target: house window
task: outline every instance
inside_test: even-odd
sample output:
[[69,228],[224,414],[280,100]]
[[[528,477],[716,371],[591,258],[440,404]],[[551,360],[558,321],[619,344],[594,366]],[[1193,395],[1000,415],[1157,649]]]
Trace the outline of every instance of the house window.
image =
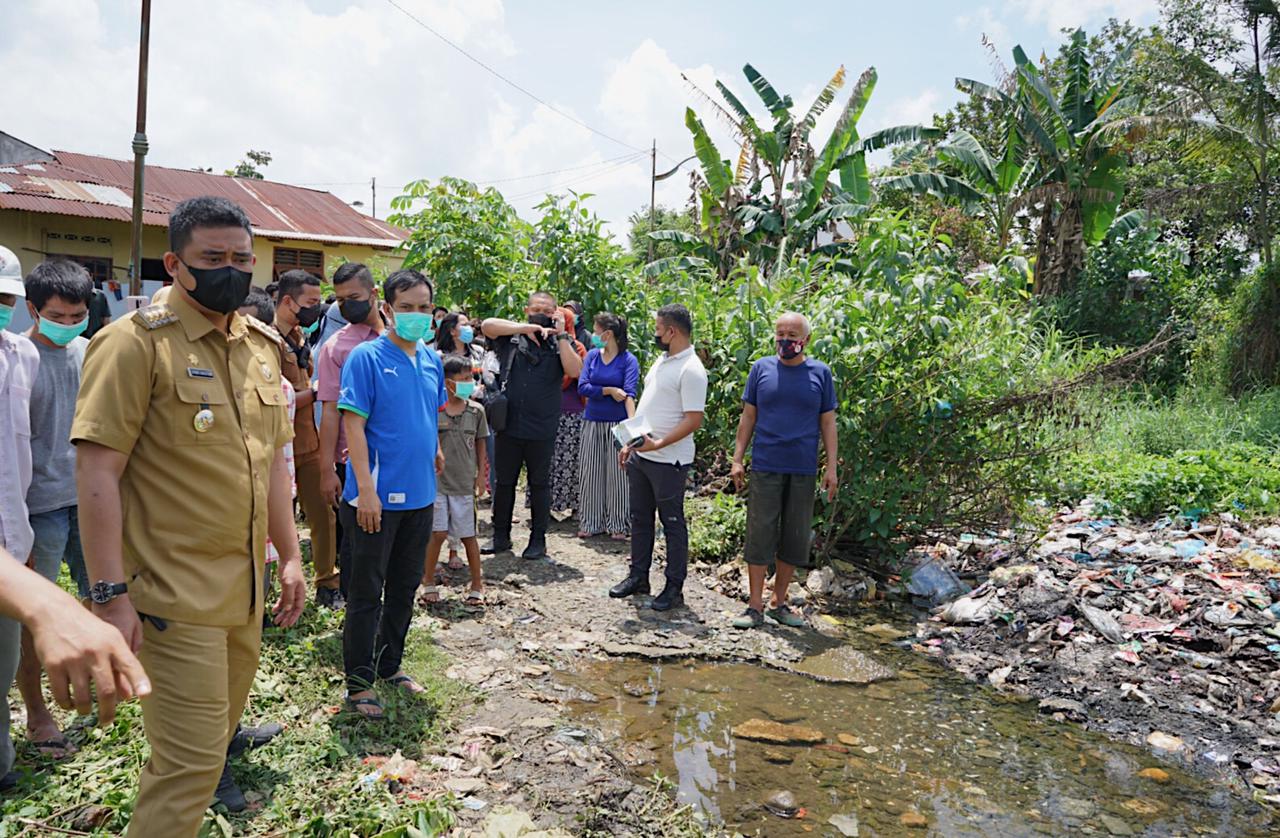
[[97,285],[112,280],[112,259],[108,257],[95,257],[66,254],[58,254],[55,258],[64,258],[75,262],[83,266]]
[[322,251],[307,250],[276,247],[274,251],[273,264],[273,279],[278,280],[281,274],[290,270],[302,269],[324,280],[324,255]]

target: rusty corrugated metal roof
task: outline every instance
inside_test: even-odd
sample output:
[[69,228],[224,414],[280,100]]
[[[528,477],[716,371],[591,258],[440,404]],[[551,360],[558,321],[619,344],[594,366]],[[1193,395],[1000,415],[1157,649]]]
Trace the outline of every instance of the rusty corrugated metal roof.
[[[244,208],[258,236],[394,247],[406,236],[402,230],[358,212],[331,193],[264,180],[248,179],[147,165],[144,204],[144,224],[164,227],[171,208],[183,199],[205,195],[216,195],[228,198]],[[132,162],[55,150],[55,160],[12,165],[0,169],[0,199],[0,208],[129,221],[132,201]]]

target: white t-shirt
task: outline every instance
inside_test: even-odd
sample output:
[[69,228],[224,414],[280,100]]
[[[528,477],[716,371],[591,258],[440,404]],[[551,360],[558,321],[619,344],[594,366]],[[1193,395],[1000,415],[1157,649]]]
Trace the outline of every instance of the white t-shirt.
[[[701,412],[705,410],[708,380],[705,368],[691,346],[673,357],[665,353],[655,362],[646,375],[636,415],[645,418],[653,429],[653,436],[660,438],[671,432],[683,419],[686,412]],[[683,466],[691,465],[695,455],[695,444],[692,434],[671,445],[651,452],[636,452],[639,456],[654,462],[676,464]]]

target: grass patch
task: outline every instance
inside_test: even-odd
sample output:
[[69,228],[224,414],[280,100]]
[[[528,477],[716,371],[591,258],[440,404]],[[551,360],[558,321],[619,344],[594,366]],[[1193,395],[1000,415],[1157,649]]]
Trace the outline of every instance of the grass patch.
[[1233,512],[1249,518],[1280,513],[1280,388],[1237,399],[1204,387],[1189,387],[1164,400],[1141,393],[1101,398],[1087,448],[1065,459],[1057,480],[1058,500],[1071,504],[1090,495],[1106,500],[1125,513],[1142,519],[1178,512]]
[[[443,676],[449,663],[422,626],[410,629],[404,669],[429,690],[417,700],[385,686],[379,689],[387,710],[387,720],[376,726],[339,711],[343,692],[341,657],[342,615],[310,606],[299,625],[289,630],[271,629],[264,634],[260,665],[250,699],[248,719],[285,723],[286,731],[271,744],[233,762],[233,772],[242,788],[260,807],[245,813],[208,815],[202,835],[349,837],[435,835],[452,823],[452,801],[422,798],[409,789],[393,796],[381,784],[373,790],[359,790],[359,778],[369,772],[362,758],[400,752],[414,760],[432,752],[444,739],[458,715],[478,698],[468,686]],[[106,808],[94,834],[119,834],[127,824],[137,790],[137,777],[148,755],[139,706],[135,703],[122,707],[117,722],[107,731],[92,727],[93,718],[63,718],[82,751],[62,763],[47,763],[19,737],[19,766],[33,769],[18,791],[0,800],[0,838],[52,834],[31,822],[68,830],[86,805]]]

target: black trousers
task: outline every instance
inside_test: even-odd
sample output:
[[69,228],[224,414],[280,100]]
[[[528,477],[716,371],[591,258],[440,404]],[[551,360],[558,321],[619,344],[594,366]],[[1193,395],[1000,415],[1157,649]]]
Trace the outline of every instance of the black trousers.
[[681,589],[687,575],[688,553],[688,532],[684,510],[684,497],[689,467],[654,462],[633,454],[626,467],[630,492],[631,520],[631,574],[648,578],[655,539],[655,512],[660,516],[664,531],[667,553],[665,573],[668,585]]
[[341,497],[342,489],[345,485],[346,470],[347,466],[343,463],[336,463],[335,468],[339,481],[339,487],[338,514],[335,518],[335,534],[339,575],[339,589],[345,601],[348,595],[350,578],[351,556],[351,542],[345,533],[343,517],[340,511],[345,504]]
[[344,667],[349,691],[367,690],[377,678],[389,678],[400,670],[407,633],[412,617],[415,593],[424,572],[425,552],[433,530],[433,505],[417,510],[382,511],[380,532],[367,534],[357,523],[355,506],[343,502],[340,511],[352,557],[343,636]]
[[500,546],[510,542],[517,483],[521,468],[525,468],[529,489],[532,514],[531,543],[544,544],[550,518],[551,493],[550,488],[551,468],[555,447],[555,439],[541,440],[516,439],[504,434],[498,434],[495,445],[495,462],[496,490],[494,494],[493,513],[494,542]]

